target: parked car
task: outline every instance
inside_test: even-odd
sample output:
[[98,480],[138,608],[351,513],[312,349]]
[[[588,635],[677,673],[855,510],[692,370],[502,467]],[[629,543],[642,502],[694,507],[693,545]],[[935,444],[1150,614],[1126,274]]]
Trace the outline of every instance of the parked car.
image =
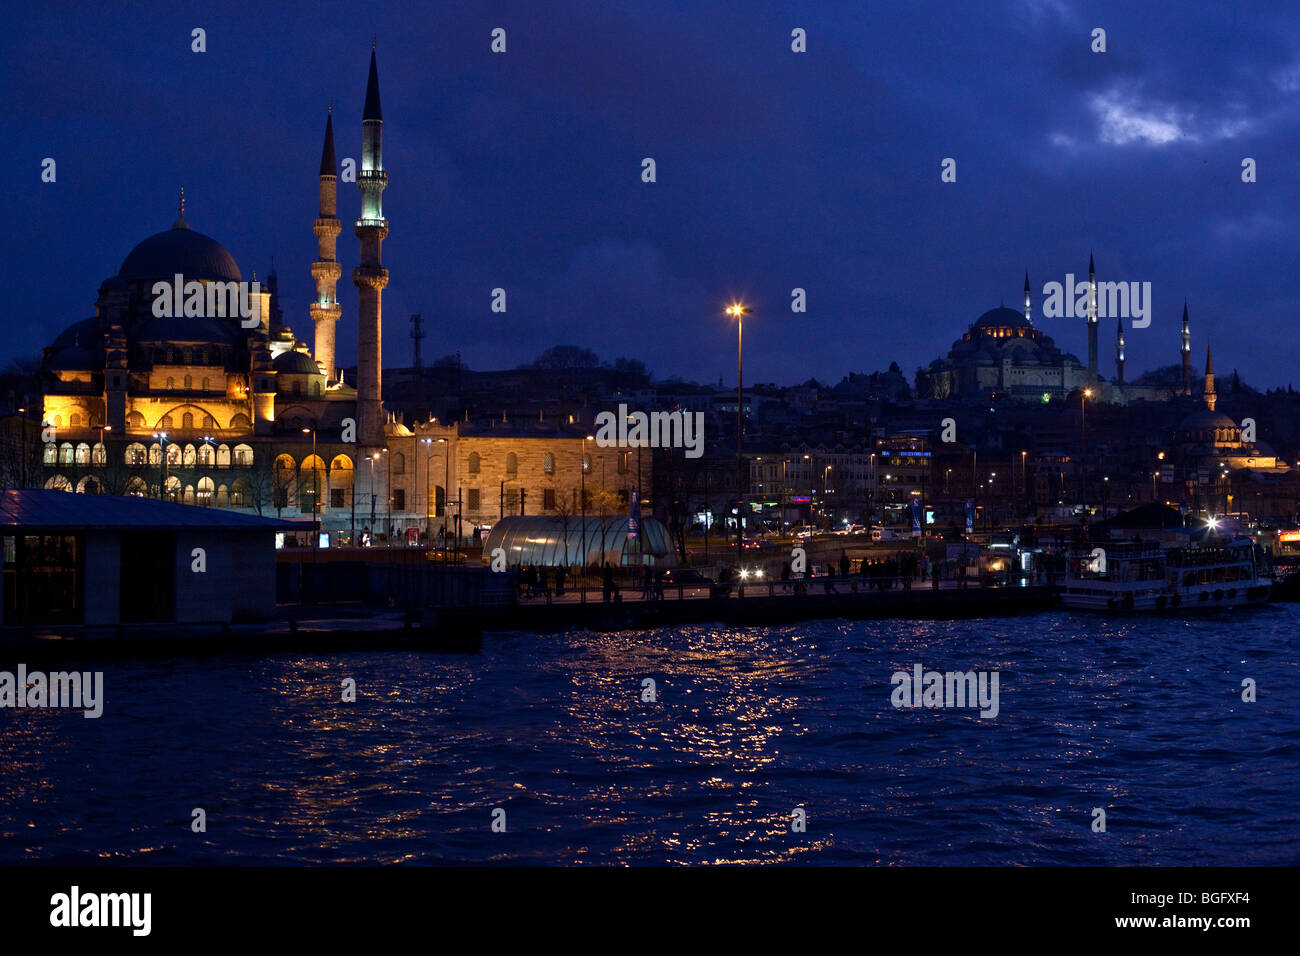
[[713,580],[692,568],[671,568],[664,571],[663,580],[666,586],[674,586],[699,587],[713,585]]

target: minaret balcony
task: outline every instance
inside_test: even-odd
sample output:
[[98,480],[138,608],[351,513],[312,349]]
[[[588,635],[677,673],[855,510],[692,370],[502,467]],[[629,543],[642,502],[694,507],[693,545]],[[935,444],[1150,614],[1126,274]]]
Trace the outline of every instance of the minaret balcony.
[[314,232],[318,239],[327,236],[338,236],[342,230],[342,225],[340,220],[333,217],[327,218],[319,218],[314,221],[313,228]]
[[339,262],[332,260],[319,260],[311,263],[311,272],[313,279],[319,283],[323,280],[335,282],[341,277],[342,267]]
[[369,170],[364,169],[356,171],[358,185],[370,183],[377,183],[382,187],[386,187],[388,180],[388,175],[386,171],[382,170]]

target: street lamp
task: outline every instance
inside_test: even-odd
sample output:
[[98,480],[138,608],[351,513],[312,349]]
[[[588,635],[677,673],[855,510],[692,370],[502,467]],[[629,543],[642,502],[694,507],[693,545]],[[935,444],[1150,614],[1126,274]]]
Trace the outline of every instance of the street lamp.
[[[587,469],[587,457],[585,451],[585,445],[587,441],[594,440],[594,436],[585,436],[581,442],[580,475],[580,495],[582,534],[582,549],[581,562],[579,566],[579,574],[585,574],[587,559],[587,534],[585,482],[585,477]],[[585,604],[585,583],[580,589],[581,600]]]
[[1086,468],[1084,460],[1086,452],[1086,399],[1091,397],[1093,393],[1089,387],[1081,391],[1081,421],[1080,470],[1081,492],[1084,519],[1087,520]]
[[313,546],[313,552],[318,548],[319,538],[317,523],[317,516],[320,512],[319,503],[319,475],[316,460],[317,449],[316,445],[317,439],[315,428],[304,427],[301,432],[312,434],[312,456],[311,460],[312,478],[312,504],[313,524],[312,528]]
[[743,531],[742,527],[743,509],[743,374],[743,318],[753,310],[739,303],[733,303],[725,312],[736,319],[738,335],[738,381],[737,420],[737,556],[738,564],[743,556]]
[[[431,457],[433,440],[427,437],[420,440],[426,447],[426,547],[431,541],[431,533],[430,512],[434,509],[435,504],[430,495],[429,488],[431,481]],[[418,457],[417,459],[417,471],[418,469]],[[418,486],[418,474],[417,476],[417,488]]]
[[159,440],[161,456],[160,465],[160,483],[159,500],[163,499],[164,488],[166,483],[167,459],[166,447],[168,442],[168,438],[166,432],[155,432],[152,437]]
[[370,508],[370,523],[371,543],[373,546],[373,536],[375,528],[376,512],[376,503],[377,497],[374,487],[374,463],[380,456],[381,452],[375,452],[366,456],[369,466]]

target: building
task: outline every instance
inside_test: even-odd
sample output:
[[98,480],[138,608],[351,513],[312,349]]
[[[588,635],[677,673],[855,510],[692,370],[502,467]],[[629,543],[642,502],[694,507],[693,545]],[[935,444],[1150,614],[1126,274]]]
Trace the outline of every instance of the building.
[[221,624],[271,617],[275,608],[275,536],[291,525],[275,520],[128,496],[73,495],[44,489],[0,491],[0,534],[3,538],[4,595],[0,623],[11,626],[59,624],[106,626],[135,623]]

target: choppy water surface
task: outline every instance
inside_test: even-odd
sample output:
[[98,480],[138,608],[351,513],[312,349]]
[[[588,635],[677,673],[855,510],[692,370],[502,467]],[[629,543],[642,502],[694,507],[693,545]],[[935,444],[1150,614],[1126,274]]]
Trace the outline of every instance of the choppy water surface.
[[[479,656],[350,653],[328,657],[217,657],[103,664],[107,705],[98,721],[67,711],[0,710],[0,861],[140,861],[158,864],[340,862],[965,864],[1293,864],[1300,860],[1300,670],[1294,641],[1300,608],[1274,605],[1240,617],[1122,620],[1054,613],[1000,620],[951,622],[822,622],[749,630],[702,626],[623,634],[489,635]],[[920,663],[930,670],[999,670],[1000,714],[988,721],[972,710],[897,710],[891,706],[891,674]],[[1091,832],[1093,807],[1106,808],[1107,833]],[[340,702],[343,679],[357,680],[357,703]],[[191,833],[191,810],[206,810],[207,833]],[[1241,680],[1258,682],[1258,702],[1242,703]],[[795,807],[807,812],[807,833],[789,830]],[[506,833],[491,832],[492,811],[504,808]],[[641,701],[645,677],[656,681],[657,702]]]

